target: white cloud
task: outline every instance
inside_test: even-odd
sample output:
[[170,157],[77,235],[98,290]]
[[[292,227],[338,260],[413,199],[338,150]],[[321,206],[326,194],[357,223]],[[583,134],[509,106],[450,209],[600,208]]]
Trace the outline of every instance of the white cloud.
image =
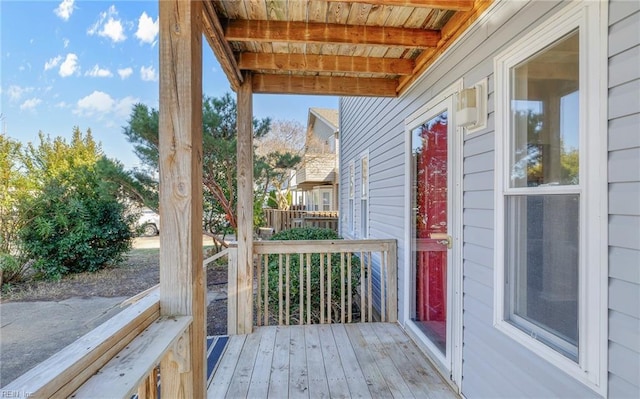
[[52,69],[59,65],[60,61],[62,60],[62,56],[58,55],[58,56],[52,58],[45,62],[44,69],[46,71],[50,69]]
[[132,75],[133,71],[134,70],[130,67],[129,67],[122,69],[118,69],[117,71],[119,75],[122,80],[126,79]]
[[34,97],[25,101],[25,102],[20,105],[20,109],[23,110],[33,110],[38,105],[42,102],[42,100]]
[[143,12],[139,19],[138,24],[138,28],[135,34],[135,36],[139,39],[141,43],[146,43],[154,45],[157,36],[159,31],[159,23],[157,18],[154,23],[154,20],[145,13],[147,12]]
[[63,44],[64,48],[67,48],[69,46],[70,42],[71,41],[67,38],[64,38],[63,40]]
[[107,69],[101,68],[96,64],[91,70],[86,72],[84,76],[99,77],[112,77],[113,75],[111,71]]
[[76,107],[73,111],[74,114],[86,117],[97,117],[99,120],[110,116],[120,118],[124,118],[128,116],[131,110],[133,104],[137,103],[139,100],[130,96],[124,98],[119,100],[113,98],[107,93],[100,91],[95,91],[89,95],[78,100]]
[[117,117],[122,118],[126,118],[130,116],[133,105],[139,102],[139,99],[131,96],[128,96],[118,101],[117,101],[114,107],[114,112]]
[[100,13],[100,17],[96,23],[88,29],[87,33],[90,35],[96,35],[109,38],[114,43],[122,42],[126,39],[126,35],[124,33],[124,28],[121,19],[118,19],[118,12],[113,4],[108,10],[108,11]]
[[77,55],[73,53],[68,53],[66,57],[64,62],[60,65],[59,75],[64,78],[72,75],[79,70],[78,59]]
[[68,21],[73,12],[74,8],[74,0],[63,0],[54,11],[55,14],[59,17],[65,21]]
[[144,67],[144,66],[140,68],[140,75],[142,80],[145,81],[157,81],[158,79],[158,75],[153,67],[154,66]]
[[35,89],[32,87],[21,87],[16,85],[12,85],[8,87],[7,92],[10,101],[19,101],[23,96],[24,95],[33,91]]
[[60,108],[67,108],[69,106],[65,101],[61,101],[56,104],[55,103],[55,107]]

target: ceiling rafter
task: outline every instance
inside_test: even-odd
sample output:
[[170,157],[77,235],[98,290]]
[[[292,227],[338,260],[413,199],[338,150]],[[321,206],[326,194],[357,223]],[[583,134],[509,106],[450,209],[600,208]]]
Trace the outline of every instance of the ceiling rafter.
[[276,94],[316,94],[342,96],[363,96],[386,97],[397,97],[396,88],[398,84],[398,79],[367,78],[345,77],[315,76],[299,76],[270,74],[255,74],[252,78],[253,93]]
[[[399,6],[421,8],[442,9],[460,11],[467,11],[472,9],[474,4],[474,0],[348,0],[352,3],[360,3],[378,6],[384,5],[391,6]],[[342,2],[346,0],[326,0],[329,2]]]
[[230,20],[225,28],[225,40],[230,41],[284,42],[302,43],[368,45],[392,46],[424,49],[436,47],[441,38],[440,31],[411,28],[315,23],[284,21],[250,20]]
[[392,75],[411,75],[415,64],[412,59],[396,59],[392,58],[321,55],[274,53],[239,53],[238,67],[243,70],[261,70],[294,71],[332,72],[349,73],[358,73]]
[[204,35],[217,58],[229,81],[232,88],[237,91],[243,81],[243,76],[237,64],[231,48],[229,44],[224,37],[224,32],[212,3],[208,1],[204,1],[202,9],[203,19],[203,27]]

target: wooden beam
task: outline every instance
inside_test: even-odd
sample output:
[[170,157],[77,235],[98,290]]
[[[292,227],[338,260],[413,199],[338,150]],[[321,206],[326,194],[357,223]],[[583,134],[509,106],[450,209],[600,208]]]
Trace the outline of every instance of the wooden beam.
[[412,73],[414,66],[414,61],[410,59],[398,59],[374,57],[360,57],[325,55],[295,54],[263,53],[240,53],[238,64],[240,69],[249,70],[305,71],[358,73],[408,75]]
[[185,344],[190,363],[187,370],[168,358],[161,361],[162,391],[163,397],[174,398],[206,398],[206,328],[205,277],[202,265],[202,52],[202,2],[173,0],[159,2],[160,60],[160,90],[159,113],[160,221],[163,227],[160,236],[160,311],[163,316],[193,316],[193,321],[188,330],[189,338]]
[[297,22],[292,21],[244,20],[230,20],[225,29],[225,39],[229,41],[287,42],[327,44],[327,43],[361,45],[370,45],[393,46],[415,48],[428,48],[435,47],[440,39],[440,31],[410,28],[351,25]]
[[[352,3],[362,3],[377,6],[400,6],[420,8],[442,9],[460,11],[467,11],[473,8],[474,0],[348,0]],[[329,2],[341,2],[345,0],[326,0]]]
[[237,235],[237,312],[236,316],[238,325],[237,334],[248,334],[252,332],[253,324],[253,205],[254,198],[253,187],[253,126],[252,89],[252,73],[245,73],[244,82],[237,91],[237,184],[237,222],[238,226]]
[[233,90],[237,90],[243,81],[242,74],[237,64],[232,50],[229,44],[224,38],[224,32],[212,2],[206,0],[203,4],[203,24],[204,34],[209,44],[228,79]]
[[436,48],[425,50],[417,57],[413,75],[400,78],[398,89],[399,94],[403,92],[425,72],[433,62],[435,62],[456,39],[463,34],[466,29],[489,7],[494,0],[475,0],[473,9],[463,12],[457,12],[447,23],[441,30],[441,37]]
[[254,93],[283,94],[303,94],[320,95],[355,96],[397,97],[396,88],[398,83],[398,79],[366,78],[334,77],[312,76],[270,75],[262,74],[258,74],[253,76],[253,89]]

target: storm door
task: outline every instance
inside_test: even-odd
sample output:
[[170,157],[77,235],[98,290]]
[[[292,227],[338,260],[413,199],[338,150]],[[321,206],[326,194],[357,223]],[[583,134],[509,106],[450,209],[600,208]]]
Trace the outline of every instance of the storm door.
[[451,371],[452,295],[451,251],[452,245],[452,177],[451,173],[452,157],[452,134],[455,130],[452,125],[451,110],[452,99],[449,97],[430,109],[410,127],[411,153],[411,210],[409,223],[411,227],[411,271],[412,278],[409,316],[414,328],[446,370]]

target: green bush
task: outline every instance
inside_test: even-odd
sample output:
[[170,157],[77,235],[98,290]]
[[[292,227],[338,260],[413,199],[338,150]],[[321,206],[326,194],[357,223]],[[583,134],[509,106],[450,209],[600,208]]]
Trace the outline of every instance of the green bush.
[[[274,234],[271,240],[338,240],[342,239],[336,232],[330,229],[314,228],[295,228]],[[298,324],[300,317],[299,303],[300,299],[300,258],[298,254],[292,254],[290,258],[290,279],[289,283],[290,297],[290,324]],[[320,322],[320,254],[314,252],[311,256],[311,322],[315,324]],[[340,318],[341,301],[340,290],[341,254],[331,254],[332,318],[333,322],[339,322]],[[279,255],[269,255],[268,263],[269,285],[269,312],[272,317],[277,317],[279,309],[278,293]],[[354,296],[360,283],[360,258],[351,255],[351,281],[352,293]],[[304,254],[304,277],[305,290],[304,297],[306,313],[306,302],[307,298],[306,289],[307,276],[306,267],[308,267],[306,254]],[[347,272],[347,255],[343,255],[345,268],[344,287],[346,296],[348,283]],[[325,277],[325,300],[326,296],[327,283],[326,266],[327,260],[324,256]],[[285,278],[285,261],[283,255],[283,281]],[[282,294],[284,305],[286,298],[286,292],[284,288]],[[346,297],[345,306],[354,299]],[[304,318],[306,324],[307,315],[305,313]],[[358,304],[353,304],[355,310]]]
[[81,167],[57,177],[49,179],[39,194],[21,205],[22,216],[27,222],[20,232],[24,252],[35,261],[33,268],[44,278],[59,278],[66,274],[88,271],[95,271],[109,264],[116,264],[122,261],[122,255],[130,249],[133,233],[130,228],[133,224],[132,216],[126,218],[124,206],[117,199],[117,188],[100,177],[93,168]]

